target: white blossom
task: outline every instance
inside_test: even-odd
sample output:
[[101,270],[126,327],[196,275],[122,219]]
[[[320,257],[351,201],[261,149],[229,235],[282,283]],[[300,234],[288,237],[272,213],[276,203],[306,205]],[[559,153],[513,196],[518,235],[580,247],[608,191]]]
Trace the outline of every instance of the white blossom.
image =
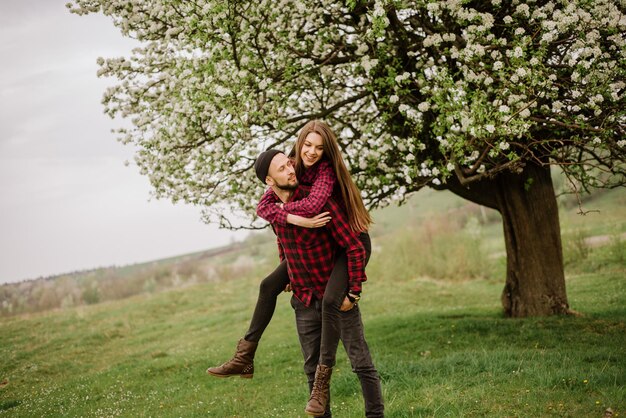
[[378,63],[378,59],[372,59],[368,56],[364,56],[361,61],[361,65],[368,74]]
[[215,92],[220,96],[224,96],[232,94],[231,93],[231,91],[227,88],[220,85],[217,85],[215,88]]
[[402,83],[404,81],[409,79],[411,75],[409,72],[405,72],[395,77],[395,81],[398,83]]
[[418,106],[418,110],[422,111],[420,112],[425,112],[429,110],[430,108],[430,103],[426,102],[421,102]]
[[[348,3],[328,0],[316,3],[299,0],[220,3],[216,0],[186,2],[123,0],[69,0],[75,14],[101,13],[109,17],[124,35],[136,38],[137,47],[124,58],[98,58],[98,76],[114,79],[114,85],[104,90],[103,101],[107,115],[129,119],[117,133],[119,141],[137,148],[134,165],[151,180],[156,196],[194,204],[233,219],[228,213],[252,213],[262,189],[249,168],[257,153],[269,145],[290,149],[294,135],[309,115],[323,114],[339,131],[346,159],[360,169],[354,178],[367,200],[385,191],[381,205],[436,180],[444,184],[456,164],[474,165],[486,143],[495,143],[478,170],[499,175],[504,153],[514,150],[524,162],[531,156],[551,158],[558,164],[566,157],[574,179],[585,182],[574,150],[594,152],[609,163],[623,162],[626,143],[622,133],[625,118],[626,16],[619,2],[600,0],[594,2],[493,0],[479,4],[460,0],[409,2],[378,0],[353,10]],[[401,113],[403,138],[390,133],[395,107]],[[555,155],[550,147],[564,140],[572,144]],[[387,11],[397,16],[399,27],[388,28]],[[417,22],[434,22],[427,32]],[[391,150],[399,156],[393,161],[384,158]],[[403,31],[413,35],[403,40],[395,35]],[[555,139],[539,146],[539,137]],[[533,114],[547,122],[536,122]]]
[[522,3],[517,6],[516,11],[517,14],[520,14],[526,18],[530,16],[530,10],[528,4]]
[[373,13],[374,16],[379,17],[384,16],[385,14],[384,6],[382,1],[377,0],[375,3],[375,7]]

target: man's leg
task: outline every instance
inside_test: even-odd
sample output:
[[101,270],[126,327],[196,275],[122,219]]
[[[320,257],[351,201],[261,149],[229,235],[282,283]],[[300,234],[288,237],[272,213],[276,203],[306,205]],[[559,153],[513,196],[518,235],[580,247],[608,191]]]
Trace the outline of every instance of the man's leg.
[[[348,290],[349,277],[348,270],[348,263],[346,253],[342,250],[337,257],[330,277],[325,289],[322,306],[322,319],[323,325],[322,329],[321,350],[319,363],[334,368],[336,357],[337,348],[341,334],[341,313],[340,308]],[[368,233],[360,233],[359,238],[364,247],[366,257],[364,265],[367,265],[371,254],[371,241]]]
[[384,408],[380,378],[376,369],[372,361],[368,346],[364,336],[364,331],[359,308],[357,304],[352,310],[342,313],[342,323],[341,338],[352,366],[352,370],[356,373],[360,381],[365,404],[365,409],[366,417],[371,418],[384,417]]
[[[307,376],[309,389],[309,393],[312,391],[315,378],[315,374],[319,359],[320,353],[321,330],[322,326],[321,313],[321,305],[319,301],[312,302],[311,306],[307,307],[294,296],[291,297],[291,304],[295,312],[296,326],[304,360],[304,371]],[[326,409],[326,413],[322,416],[325,418],[331,417],[330,404],[330,397]]]

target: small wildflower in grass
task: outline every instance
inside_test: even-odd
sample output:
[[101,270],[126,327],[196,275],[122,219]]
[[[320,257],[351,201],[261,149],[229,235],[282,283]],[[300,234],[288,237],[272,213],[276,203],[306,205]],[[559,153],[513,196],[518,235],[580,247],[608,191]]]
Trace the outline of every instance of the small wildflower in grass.
[[586,380],[585,378],[583,381],[584,384],[587,384],[588,382],[587,378]]

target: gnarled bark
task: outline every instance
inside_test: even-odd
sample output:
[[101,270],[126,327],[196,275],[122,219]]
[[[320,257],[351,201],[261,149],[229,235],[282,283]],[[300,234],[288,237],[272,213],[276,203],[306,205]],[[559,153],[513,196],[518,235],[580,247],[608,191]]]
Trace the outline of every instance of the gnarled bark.
[[481,180],[479,184],[467,187],[452,183],[448,189],[465,198],[482,204],[496,202],[495,208],[500,212],[502,216],[507,257],[507,273],[506,282],[502,295],[502,302],[505,315],[511,317],[543,316],[570,313],[566,293],[558,209],[549,167],[528,163],[520,174],[507,171],[499,173],[495,178]]

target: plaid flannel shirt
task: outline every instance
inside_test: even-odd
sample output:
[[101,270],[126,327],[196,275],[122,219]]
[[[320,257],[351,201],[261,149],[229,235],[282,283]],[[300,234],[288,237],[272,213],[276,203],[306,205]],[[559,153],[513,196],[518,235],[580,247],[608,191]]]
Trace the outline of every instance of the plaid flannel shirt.
[[[361,292],[361,282],[367,280],[364,269],[365,259],[365,250],[357,235],[350,227],[345,212],[339,204],[330,198],[323,207],[324,211],[329,211],[332,219],[325,227],[317,228],[302,228],[291,224],[281,225],[277,223],[272,223],[272,227],[277,236],[281,260],[286,259],[288,263],[288,269],[292,290],[297,298],[308,307],[313,299],[321,300],[335,263],[335,259],[338,248],[345,248],[348,263],[349,291],[354,292]],[[306,186],[298,186],[289,202],[293,202],[305,197],[310,189]],[[274,204],[281,201],[271,190],[263,196],[269,201],[273,200]]]
[[264,199],[271,192],[271,188],[267,190],[257,207],[257,215],[272,224],[277,224],[283,226],[287,225],[287,213],[310,218],[319,214],[327,201],[333,194],[334,187],[337,179],[330,162],[326,160],[323,160],[313,166],[305,170],[303,175],[298,179],[300,184],[311,186],[309,194],[301,200],[285,203],[281,209],[271,198]]

